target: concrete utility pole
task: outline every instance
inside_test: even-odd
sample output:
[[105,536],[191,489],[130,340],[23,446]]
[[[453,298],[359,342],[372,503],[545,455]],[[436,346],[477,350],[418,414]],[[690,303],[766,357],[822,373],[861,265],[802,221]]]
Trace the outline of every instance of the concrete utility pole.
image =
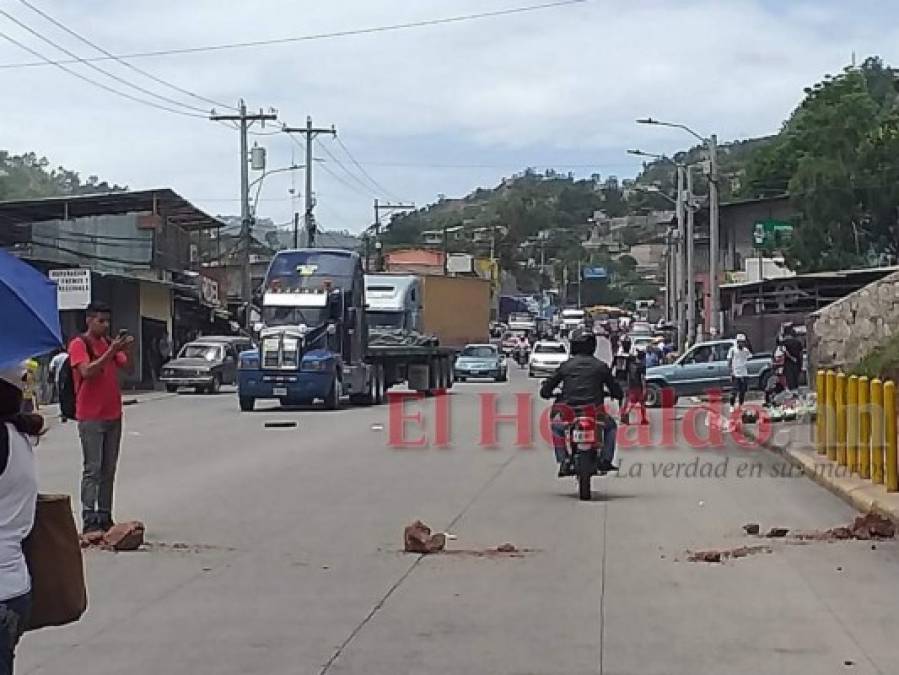
[[387,202],[382,204],[379,199],[375,197],[374,202],[374,223],[373,227],[375,235],[376,255],[376,271],[380,272],[383,271],[383,265],[382,248],[380,240],[380,234],[381,222],[380,215],[381,211],[411,210],[415,210],[415,204],[398,204]]
[[709,284],[710,302],[710,315],[709,327],[714,327],[719,335],[723,334],[722,330],[720,312],[719,269],[719,194],[717,156],[717,135],[711,134],[707,141],[709,156],[710,242]]
[[316,228],[313,211],[315,203],[312,190],[313,147],[315,138],[320,134],[330,134],[335,137],[337,133],[335,127],[327,128],[317,128],[313,127],[311,116],[307,116],[307,122],[305,127],[293,127],[283,126],[282,131],[286,133],[299,133],[305,135],[306,157],[305,190],[305,204],[304,225],[306,230],[308,247],[315,247],[315,240]]
[[678,236],[676,244],[675,288],[675,315],[674,319],[677,323],[678,335],[678,343],[682,344],[687,334],[686,318],[687,314],[684,304],[686,272],[685,274],[687,247],[687,242],[684,213],[685,167],[677,164],[676,171],[676,181],[677,189],[676,210],[677,228]]
[[[242,269],[241,284],[241,301],[249,304],[252,295],[249,257],[252,223],[250,213],[250,207],[248,165],[250,160],[247,141],[248,129],[256,121],[264,122],[277,120],[276,112],[265,113],[260,109],[259,113],[248,114],[245,102],[241,98],[238,108],[238,114],[221,115],[214,113],[209,116],[212,121],[239,121],[240,141],[241,173],[241,211],[240,256]],[[247,321],[250,315],[247,311]]]
[[692,345],[696,339],[696,318],[695,269],[694,208],[694,201],[692,172],[689,167],[686,168],[687,198],[686,252],[686,281],[687,285],[686,326],[688,344]]

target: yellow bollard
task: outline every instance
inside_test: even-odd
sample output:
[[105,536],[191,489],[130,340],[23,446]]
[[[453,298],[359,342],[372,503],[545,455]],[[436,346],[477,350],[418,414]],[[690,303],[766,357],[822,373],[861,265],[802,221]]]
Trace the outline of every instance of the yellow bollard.
[[859,428],[858,401],[858,377],[853,375],[848,378],[846,410],[846,430],[847,444],[846,448],[847,460],[847,464],[851,473],[858,471],[858,432]]
[[885,452],[885,484],[888,492],[899,492],[899,468],[897,466],[896,407],[896,384],[892,381],[888,381],[884,384],[883,391],[884,418]]
[[871,443],[871,481],[878,484],[883,483],[884,464],[883,449],[884,434],[883,429],[883,388],[881,380],[876,378],[871,381],[870,429]]
[[834,371],[828,370],[826,374],[826,384],[825,388],[826,392],[825,410],[826,414],[826,453],[828,458],[832,460],[836,460],[836,416],[835,401],[836,377]]
[[861,478],[870,478],[870,384],[867,376],[859,377],[858,392],[859,422],[858,463],[858,472]]
[[846,412],[847,389],[846,382],[846,375],[841,372],[836,375],[836,461],[841,466],[847,466]]
[[825,371],[819,369],[816,374],[816,445],[818,454],[826,454],[826,416],[825,401],[826,389]]

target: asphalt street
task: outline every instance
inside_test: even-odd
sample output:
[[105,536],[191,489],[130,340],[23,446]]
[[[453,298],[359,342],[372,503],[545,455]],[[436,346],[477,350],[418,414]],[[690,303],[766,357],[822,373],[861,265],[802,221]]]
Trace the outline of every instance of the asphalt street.
[[[118,520],[139,519],[147,523],[147,549],[130,553],[86,552],[90,608],[79,624],[27,634],[19,648],[17,672],[43,675],[189,673],[194,675],[275,674],[455,675],[466,672],[496,675],[892,673],[899,663],[899,607],[892,593],[899,574],[899,547],[892,542],[801,543],[748,538],[741,529],[746,522],[797,529],[825,528],[850,522],[856,513],[835,497],[803,476],[782,476],[787,465],[776,455],[727,441],[720,449],[693,449],[680,434],[672,445],[661,443],[660,415],[652,413],[654,442],[621,450],[622,476],[594,480],[594,502],[579,502],[574,481],[558,479],[550,448],[538,437],[533,448],[519,448],[512,424],[503,425],[497,447],[481,446],[482,393],[498,393],[500,410],[511,412],[517,394],[535,394],[538,385],[513,368],[511,383],[459,383],[446,399],[427,399],[408,408],[423,410],[432,447],[390,448],[389,406],[326,411],[269,407],[241,414],[233,391],[214,396],[187,394],[147,401],[127,408],[115,514]],[[55,425],[38,447],[41,490],[77,495],[80,459],[75,425]],[[417,518],[457,537],[448,544],[452,552],[425,557],[402,553],[403,527]],[[687,561],[688,550],[770,544],[771,552],[715,564]],[[434,448],[438,403],[449,405],[451,447]],[[519,553],[498,555],[490,550],[508,541]],[[265,428],[270,421],[296,422],[296,428]],[[692,418],[690,409],[678,408],[677,418]]]

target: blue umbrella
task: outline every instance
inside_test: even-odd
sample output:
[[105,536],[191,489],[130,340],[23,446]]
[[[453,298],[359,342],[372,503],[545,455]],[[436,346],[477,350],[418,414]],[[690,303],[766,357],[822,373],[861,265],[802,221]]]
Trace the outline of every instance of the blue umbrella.
[[57,294],[56,285],[39,271],[0,248],[0,318],[4,327],[0,330],[0,368],[4,368],[30,357],[46,353],[62,344],[62,338],[57,305]]

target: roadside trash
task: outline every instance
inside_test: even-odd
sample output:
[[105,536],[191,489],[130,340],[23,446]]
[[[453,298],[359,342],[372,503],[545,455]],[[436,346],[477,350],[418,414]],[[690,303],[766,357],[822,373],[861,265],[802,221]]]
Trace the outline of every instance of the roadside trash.
[[742,527],[746,534],[751,535],[758,535],[760,531],[760,525],[757,523],[748,523]]
[[765,536],[771,538],[783,538],[788,534],[789,530],[786,528],[771,528]]
[[509,543],[505,543],[497,547],[496,551],[503,553],[513,553],[517,551],[517,548],[513,544]]
[[293,421],[269,421],[264,424],[265,428],[293,428],[297,427],[297,422]]
[[372,424],[370,428],[371,428],[372,431],[383,431],[384,427],[383,424]]
[[446,536],[442,533],[433,534],[430,528],[419,520],[404,528],[404,551],[412,553],[429,554],[441,551],[445,548],[446,540]]
[[699,508],[700,507],[703,507],[705,503],[704,501],[700,500],[698,503]]

